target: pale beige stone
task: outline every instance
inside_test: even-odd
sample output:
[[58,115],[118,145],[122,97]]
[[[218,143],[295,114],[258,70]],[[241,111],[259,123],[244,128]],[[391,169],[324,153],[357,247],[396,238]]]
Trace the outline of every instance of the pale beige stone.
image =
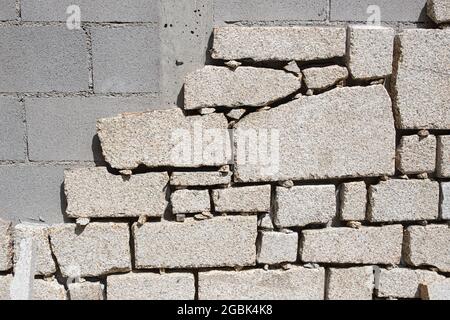
[[441,218],[445,220],[450,220],[450,182],[442,182],[441,185],[441,210],[440,208],[441,214]]
[[216,113],[202,116],[185,116],[182,110],[178,108],[167,110],[157,110],[143,113],[125,114],[110,118],[97,120],[97,129],[105,160],[115,169],[134,169],[141,165],[153,168],[160,167],[190,167],[195,168],[203,166],[220,166],[228,164],[231,158],[231,143],[228,128],[228,122],[223,114]]
[[13,279],[13,276],[11,275],[0,275],[0,301],[11,300],[10,291],[11,284]]
[[437,144],[435,135],[422,138],[417,135],[411,136],[402,136],[397,152],[397,166],[400,172],[404,174],[434,173],[436,166],[436,148]]
[[327,288],[327,294],[326,296],[327,300],[372,300],[374,285],[374,275],[372,267],[354,267],[343,269],[331,268],[328,273]]
[[56,280],[49,280],[35,279],[33,283],[33,295],[32,300],[46,301],[59,300],[67,300],[67,294],[65,289],[63,285],[59,284]]
[[62,275],[66,277],[92,277],[119,272],[126,272],[131,270],[129,225],[125,223],[91,223],[84,228],[80,228],[73,224],[63,224],[52,226],[50,233],[50,237],[52,249],[61,271]]
[[442,279],[444,280],[434,282],[430,284],[428,284],[422,285],[421,290],[421,296],[423,300],[440,300],[449,301],[450,299],[450,279]]
[[93,301],[104,300],[104,287],[101,283],[97,282],[84,282],[80,283],[72,283],[68,285],[69,291],[70,300]]
[[302,242],[300,250],[301,261],[305,262],[320,263],[351,264],[399,264],[401,258],[403,235],[403,229],[402,225],[390,225],[392,226],[374,227],[363,227],[359,229],[347,228],[330,228],[314,230],[306,230],[302,231]]
[[312,186],[295,186],[291,188],[276,187],[274,222],[276,226],[283,228],[288,227],[305,226],[311,224],[327,224],[336,214],[336,196],[335,185],[316,185]]
[[338,57],[342,57],[345,55],[346,33],[345,28],[335,27],[300,27],[220,27],[214,29],[214,39],[212,53],[213,59],[233,60],[244,59],[251,59],[255,61],[303,61],[327,59]]
[[15,265],[19,261],[20,257],[20,250],[19,250],[21,241],[27,239],[32,239],[35,252],[35,274],[47,276],[54,274],[56,271],[56,266],[52,256],[49,238],[50,228],[48,225],[34,224],[23,223],[15,226],[14,231],[14,242],[16,250],[14,257]]
[[170,184],[177,187],[182,187],[205,186],[226,186],[230,184],[231,180],[232,172],[224,172],[214,171],[208,172],[204,171],[202,172],[173,172],[170,177]]
[[192,219],[187,219],[182,223],[173,222],[147,223],[140,227],[135,224],[133,230],[135,249],[135,264],[137,269],[174,268],[229,267],[255,265],[256,259],[257,216],[227,216],[225,217],[215,217],[209,220],[199,221]]
[[108,293],[107,291],[108,300],[194,300],[195,296],[195,282],[193,273],[167,273],[163,274],[147,273],[128,273],[130,274],[108,276],[107,281]]
[[439,214],[439,208],[440,190],[438,182],[427,180],[409,180],[391,179],[393,180],[383,181],[376,185],[369,186],[369,202],[368,219],[373,222],[417,221],[422,220],[434,220],[438,218]]
[[445,277],[435,272],[424,270],[415,270],[403,268],[395,268],[390,270],[384,269],[380,269],[378,274],[376,272],[377,294],[378,297],[410,298],[420,298],[420,284],[430,284],[445,278]]
[[270,208],[271,192],[271,185],[265,185],[263,186],[256,186],[221,189],[213,190],[212,195],[216,212],[237,212],[246,213],[269,212]]
[[257,262],[261,264],[270,264],[268,265],[278,264],[286,262],[294,262],[297,260],[298,248],[298,234],[294,232],[290,233],[271,231],[259,231],[259,237],[257,257]]
[[426,226],[412,226],[406,229],[404,249],[405,253],[405,259],[408,264],[415,267],[428,266],[434,267],[443,272],[450,272],[450,228],[446,225],[430,225]]
[[339,191],[340,201],[340,218],[345,221],[361,221],[365,220],[366,216],[367,200],[367,187],[365,181],[357,182],[343,183],[340,187]]
[[106,167],[97,167],[95,168],[85,168],[66,170],[64,187],[67,200],[67,207],[66,212],[69,217],[78,218],[105,218],[138,217],[142,215],[153,217],[162,217],[168,204],[166,200],[166,188],[169,178],[167,173],[148,173],[135,175],[125,178],[119,175],[114,175],[108,172]]
[[346,67],[335,65],[324,67],[316,67],[308,68],[303,70],[304,80],[306,85],[308,89],[317,90],[321,90],[326,89],[334,85],[348,77],[349,73]]
[[[304,96],[289,103],[270,110],[249,114],[237,123],[234,138],[236,146],[235,181],[247,182],[328,179],[333,178],[394,175],[395,169],[395,133],[390,97],[382,85],[365,87],[352,87],[338,88],[316,96]],[[260,156],[261,152],[268,152],[268,158]],[[256,131],[256,138],[252,137]]]
[[11,222],[10,222],[0,219],[0,271],[6,271],[12,268],[13,250],[12,226]]
[[209,190],[179,190],[172,193],[171,198],[172,208],[174,214],[185,213],[196,213],[207,212],[211,211]]
[[198,292],[200,300],[323,300],[325,288],[325,271],[323,268],[311,269],[300,267],[294,267],[289,270],[274,270],[266,271],[261,269],[241,271],[221,271],[199,272],[199,285]]
[[393,87],[395,95],[394,104],[397,128],[402,129],[450,129],[450,87],[450,56],[447,51],[450,46],[450,30],[424,29],[405,29],[399,36],[393,81]]
[[447,0],[428,0],[427,3],[427,12],[429,17],[435,22],[439,24],[444,23],[450,23],[450,2]]
[[215,66],[205,66],[204,68],[189,74],[185,77],[184,96],[184,108],[188,110],[205,108],[224,107],[234,108],[247,107],[262,107],[293,94],[301,88],[301,79],[290,73],[284,71],[266,68],[240,67],[233,71],[228,68]]
[[450,135],[446,135],[448,136],[438,136],[437,139],[437,174],[439,177],[446,178],[450,178]]

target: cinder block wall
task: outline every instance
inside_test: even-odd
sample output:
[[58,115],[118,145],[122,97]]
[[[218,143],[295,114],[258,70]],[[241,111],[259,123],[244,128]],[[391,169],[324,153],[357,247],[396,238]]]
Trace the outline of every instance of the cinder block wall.
[[[265,25],[342,24],[366,21],[369,15],[366,10],[370,4],[379,5],[383,23],[399,27],[427,24],[425,9],[426,0],[282,0],[112,0],[106,1],[92,0],[0,0],[0,217],[14,222],[42,220],[49,224],[64,221],[65,202],[62,188],[64,168],[104,164],[95,130],[96,119],[120,113],[173,107],[181,101],[184,74],[203,66],[208,57],[207,51],[213,26],[228,24],[250,24]],[[81,9],[82,29],[70,30],[66,27],[67,7],[76,3]]]

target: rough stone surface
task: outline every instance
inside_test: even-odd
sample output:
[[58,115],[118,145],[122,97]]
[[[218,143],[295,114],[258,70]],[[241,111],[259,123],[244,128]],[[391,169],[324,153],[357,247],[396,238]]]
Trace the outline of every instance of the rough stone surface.
[[[24,224],[15,225],[14,232],[14,244],[15,248],[19,248],[22,240],[29,238],[33,239],[35,251],[35,268],[36,275],[41,275],[48,276],[54,274],[56,271],[56,267],[52,255],[49,238],[50,227],[46,225],[34,224]],[[20,258],[20,250],[15,250],[14,260],[16,265]]]
[[190,273],[168,273],[164,274],[144,273],[128,273],[130,274],[108,276],[107,280],[108,294],[107,292],[108,300],[194,300],[195,294],[195,284],[194,275]]
[[100,144],[96,135],[96,119],[114,116],[123,112],[152,110],[161,107],[156,96],[120,97],[108,97],[91,96],[87,97],[53,97],[25,98],[25,106],[26,110],[29,156],[31,161],[103,161]]
[[221,271],[199,272],[199,287],[198,292],[200,300],[220,300],[224,299],[229,300],[324,300],[325,270],[322,268],[312,269],[308,269],[300,267],[294,267],[288,271],[276,270],[266,271],[259,269],[238,272],[230,271]]
[[216,212],[237,212],[246,213],[269,212],[270,208],[271,192],[271,185],[265,185],[263,186],[255,186],[235,188],[221,189],[213,190],[212,196]]
[[259,239],[257,257],[257,262],[261,264],[267,264],[271,265],[286,262],[294,262],[297,260],[298,250],[298,234],[294,232],[292,233],[287,233],[271,231],[259,231]]
[[264,0],[214,0],[214,18],[216,23],[221,22],[250,21],[270,21],[299,20],[317,20],[324,21],[326,14],[326,9],[329,3],[325,0],[308,1],[286,0],[282,1]]
[[[316,96],[302,97],[289,103],[270,110],[250,114],[236,124],[235,137],[237,158],[235,168],[235,180],[246,182],[337,178],[350,177],[394,175],[395,132],[392,116],[391,102],[387,92],[381,84],[375,86],[338,88]],[[249,129],[258,131],[263,128],[270,131],[272,136],[279,134],[279,145],[270,146],[279,152],[279,156],[269,159],[270,164],[264,159],[257,159],[256,163],[246,160],[248,136]],[[368,123],[377,123],[377,126],[369,126]]]
[[264,229],[269,230],[273,230],[274,228],[274,226],[272,220],[272,215],[269,213],[263,213],[258,219],[258,227]]
[[303,61],[327,59],[345,56],[346,32],[345,28],[331,27],[221,27],[214,29],[214,40],[212,52],[213,59],[235,60],[242,59],[251,59],[255,61]]
[[11,275],[0,275],[0,301],[11,300],[10,292],[10,288],[13,278],[13,276]]
[[372,267],[353,267],[355,268],[340,269],[332,268],[329,270],[327,282],[327,289],[326,300],[372,300],[374,285],[374,275]]
[[438,136],[437,139],[437,175],[440,177],[445,177],[450,178],[450,135],[446,136]]
[[423,300],[442,300],[446,301],[450,300],[450,279],[442,279],[444,280],[434,282],[430,284],[423,285],[421,288],[421,296]]
[[343,183],[340,187],[339,191],[340,201],[340,218],[345,221],[361,221],[365,220],[366,216],[367,202],[367,187],[365,182],[361,181],[362,182],[357,182]]
[[159,92],[159,73],[160,41],[157,27],[143,25],[138,26],[117,27],[115,28],[93,27],[90,29],[92,40],[94,92]]
[[294,75],[281,70],[277,70],[265,68],[244,67],[240,67],[235,70],[231,70],[225,67],[211,66],[205,66],[204,68],[187,75],[185,81],[184,104],[184,108],[188,110],[215,107],[227,107],[231,108],[248,107],[261,107],[272,103],[294,93],[300,89],[301,85],[301,80]]
[[441,215],[442,219],[449,220],[450,220],[450,182],[442,182],[441,185]]
[[33,283],[33,296],[32,300],[46,301],[57,300],[67,300],[67,294],[65,289],[63,285],[59,284],[56,280],[49,280],[35,279]]
[[397,151],[397,168],[404,174],[433,173],[436,167],[436,136],[429,136],[425,138],[422,138],[417,135],[412,136],[404,136],[401,138],[400,145]]
[[24,161],[26,157],[25,139],[26,129],[24,123],[23,108],[17,98],[7,97],[0,97],[0,135],[2,138],[0,141],[0,160],[13,160]]
[[68,285],[69,290],[69,294],[70,300],[80,300],[85,301],[90,300],[94,301],[99,300],[104,300],[104,287],[101,283],[97,282],[84,282],[82,283],[73,283]]
[[[89,22],[158,22],[158,1],[152,0],[134,0],[130,1],[116,0],[110,0],[106,1],[98,0],[77,0],[75,3],[80,7],[81,13],[81,20]],[[68,0],[47,0],[43,1],[27,0],[21,1],[21,16],[24,21],[59,21],[66,22],[68,16],[66,13],[67,8],[75,2]]]
[[2,9],[0,12],[0,20],[15,20],[17,15],[16,12],[16,4],[15,0],[0,0],[0,6]]
[[173,172],[170,177],[170,184],[173,186],[180,187],[203,186],[228,186],[231,182],[231,172],[225,173],[220,172],[216,171],[217,172]]
[[398,264],[401,258],[403,234],[403,228],[400,224],[391,226],[375,227],[364,227],[359,229],[345,228],[329,228],[317,230],[304,230],[302,233],[302,243],[300,251],[301,260],[304,262],[327,263],[346,264]]
[[315,67],[304,69],[302,72],[304,76],[304,80],[306,85],[308,89],[317,90],[327,89],[328,88],[347,78],[349,74],[347,68],[336,65],[324,67]]
[[450,249],[449,245],[450,239],[450,228],[446,225],[430,225],[428,226],[413,226],[406,229],[405,236],[405,250],[404,248],[406,262],[412,266],[432,266],[437,268],[443,272],[450,272]]
[[135,175],[125,178],[119,175],[113,175],[108,172],[106,167],[67,170],[65,173],[65,180],[64,187],[68,205],[66,212],[69,217],[78,218],[136,217],[143,215],[154,217],[162,217],[167,206],[166,195],[166,188],[169,178],[167,173],[148,173]]
[[98,276],[118,272],[125,272],[129,271],[131,267],[130,256],[130,242],[129,228],[128,224],[122,223],[91,223],[84,228],[79,228],[74,224],[63,224],[53,226],[50,232],[51,246],[63,276],[76,276],[83,277]]
[[[97,125],[98,133],[100,139],[105,160],[113,167],[119,169],[134,169],[142,164],[149,167],[186,167],[219,166],[228,164],[231,158],[231,150],[227,119],[221,114],[214,114],[203,116],[193,116],[185,117],[181,109],[172,109],[170,110],[159,110],[145,113],[125,114],[112,118],[99,120]],[[193,145],[196,147],[194,152],[190,152]]]
[[447,51],[450,46],[450,30],[422,29],[405,29],[399,36],[399,44],[397,48],[397,60],[395,64],[394,89],[395,94],[394,105],[396,113],[396,123],[398,128],[403,129],[429,128],[434,129],[450,129],[450,97],[448,93],[450,89],[450,58]]
[[257,216],[229,216],[227,217],[216,217],[212,219],[203,221],[196,221],[192,219],[188,219],[183,223],[170,222],[156,223],[147,223],[140,227],[135,224],[133,230],[135,245],[135,260],[136,268],[141,269],[164,268],[188,268],[236,266],[244,266],[255,265],[256,259]]
[[427,180],[395,180],[381,181],[378,185],[373,185],[369,187],[369,200],[368,219],[373,222],[413,221],[424,220],[433,220],[438,218],[439,214],[439,183]]
[[444,23],[449,23],[450,21],[450,2],[447,0],[428,0],[427,3],[427,12],[429,17],[435,22],[439,24]]
[[207,212],[211,211],[209,190],[179,190],[172,193],[171,198],[172,208],[174,214],[185,213],[196,213]]
[[83,30],[70,30],[65,26],[1,26],[0,41],[2,45],[0,49],[0,58],[3,64],[7,65],[0,74],[0,92],[69,92],[88,91],[89,75],[88,58],[86,46],[86,36]]
[[394,45],[395,30],[391,28],[375,26],[362,25],[358,26],[349,26],[348,31],[348,45],[347,52],[348,66],[351,74],[354,79],[368,79],[381,78],[390,75],[392,72]]
[[0,218],[0,271],[6,271],[12,268],[13,249],[12,228],[11,222],[5,221]]
[[377,294],[378,297],[408,298],[420,298],[420,284],[429,284],[446,278],[435,272],[424,270],[414,270],[403,268],[395,268],[390,270],[384,269],[380,269],[378,274],[376,272]]
[[299,227],[311,224],[327,224],[336,214],[336,193],[334,185],[325,185],[321,186],[297,186],[290,188],[276,187],[274,223],[277,227]]

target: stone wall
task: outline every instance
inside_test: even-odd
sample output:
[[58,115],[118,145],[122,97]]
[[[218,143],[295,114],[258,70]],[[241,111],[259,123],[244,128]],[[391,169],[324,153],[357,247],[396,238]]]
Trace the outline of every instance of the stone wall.
[[[138,11],[130,7],[128,22],[115,15],[114,6],[100,14],[95,1],[86,4],[88,22],[78,34],[53,25],[62,18],[23,0],[15,12],[20,14],[17,23],[4,23],[2,36],[11,44],[3,54],[19,50],[18,38],[28,38],[31,48],[40,43],[46,47],[36,54],[49,64],[28,70],[30,55],[24,54],[13,60],[21,74],[2,75],[9,81],[3,81],[9,126],[18,118],[27,133],[13,138],[24,143],[22,150],[4,146],[21,161],[9,158],[0,168],[6,182],[0,227],[0,298],[67,299],[384,299],[449,299],[450,258],[448,221],[450,216],[450,57],[449,8],[446,1],[429,1],[428,13],[434,22],[426,22],[426,17],[391,11],[384,22],[415,22],[419,28],[389,25],[347,24],[349,11],[339,12],[346,1],[284,2],[273,11],[265,10],[268,1],[257,2],[262,10],[248,10],[249,1],[213,2],[215,24],[207,66],[202,66],[201,58],[176,71],[148,58],[152,48],[133,46],[132,60],[122,64],[120,56],[131,39],[147,45],[158,38],[151,28],[170,29],[170,25],[145,21],[153,10],[145,0]],[[91,137],[86,126],[77,137],[60,135],[52,128],[76,128],[98,118],[94,155],[78,141]],[[158,110],[184,85],[179,108],[143,112],[152,100]],[[59,204],[66,223],[53,224],[42,211],[49,210],[52,216]],[[68,53],[56,44],[60,38],[69,41],[72,64],[62,64]],[[16,223],[19,218],[31,212],[42,223]],[[305,25],[296,25],[291,6],[304,13]],[[77,46],[87,46],[87,67],[83,69],[83,56]],[[162,40],[160,52],[179,52]],[[159,80],[150,79],[148,70],[160,69]],[[358,6],[367,7],[362,0],[350,17],[360,17]],[[170,5],[174,14],[180,12],[180,3]],[[57,78],[72,73],[68,82]],[[8,93],[11,89],[24,93],[16,96]],[[60,141],[67,141],[66,149],[59,148]],[[69,114],[59,114],[66,104]],[[157,103],[148,97],[157,92]],[[59,143],[48,143],[55,135]]]

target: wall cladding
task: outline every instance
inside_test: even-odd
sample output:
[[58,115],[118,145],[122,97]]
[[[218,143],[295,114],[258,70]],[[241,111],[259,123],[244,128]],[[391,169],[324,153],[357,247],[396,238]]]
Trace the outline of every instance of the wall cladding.
[[[4,78],[0,86],[0,163],[0,219],[10,222],[0,222],[0,299],[8,299],[13,275],[20,267],[19,242],[32,237],[39,245],[40,278],[33,283],[35,299],[276,299],[301,299],[444,298],[449,276],[448,241],[449,158],[448,59],[444,48],[448,48],[449,31],[439,30],[424,16],[425,1],[412,1],[406,10],[399,10],[397,1],[378,1],[384,27],[346,27],[345,21],[366,21],[368,3],[360,1],[349,10],[346,1],[123,1],[78,1],[82,12],[82,30],[66,29],[66,1],[20,1],[20,11],[6,1],[0,17],[0,38],[9,45],[0,48],[0,67]],[[279,170],[264,163],[250,164],[238,154],[249,146],[231,143],[251,138],[246,131],[262,128],[279,130]],[[198,119],[216,132],[204,136],[213,148],[180,163],[170,153],[173,143],[168,138],[175,127],[195,136]],[[420,62],[422,57],[436,51],[444,53],[434,58],[432,67]],[[88,277],[90,281],[64,285],[65,277]],[[410,23],[433,28],[428,30],[402,30]],[[179,152],[192,148],[191,142],[182,141]],[[439,21],[445,21],[445,6],[439,6]],[[429,84],[409,90],[423,79]],[[218,27],[208,46],[213,24]],[[225,147],[217,159],[217,148]],[[56,274],[60,282],[47,277]]]

